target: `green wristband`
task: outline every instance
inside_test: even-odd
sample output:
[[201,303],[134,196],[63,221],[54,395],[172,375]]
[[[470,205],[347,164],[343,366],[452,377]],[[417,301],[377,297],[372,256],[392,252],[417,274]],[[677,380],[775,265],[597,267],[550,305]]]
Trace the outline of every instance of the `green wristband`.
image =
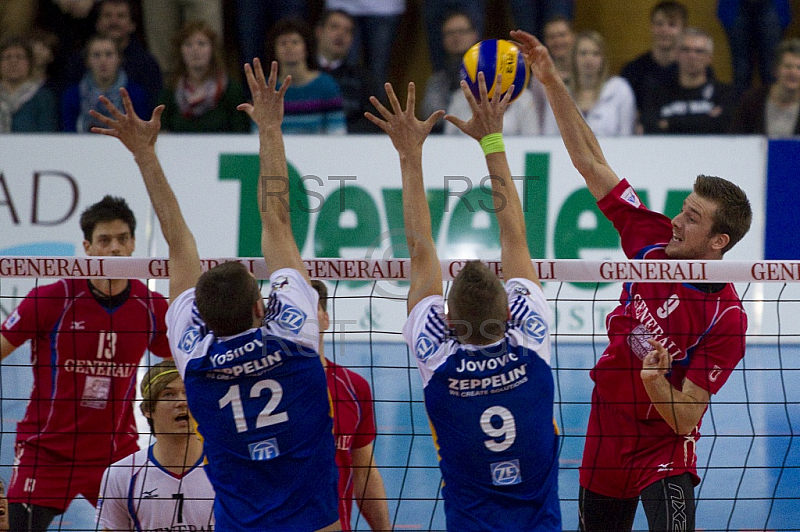
[[504,152],[505,150],[502,133],[493,133],[485,136],[480,140],[480,144],[483,150],[485,156],[493,153]]

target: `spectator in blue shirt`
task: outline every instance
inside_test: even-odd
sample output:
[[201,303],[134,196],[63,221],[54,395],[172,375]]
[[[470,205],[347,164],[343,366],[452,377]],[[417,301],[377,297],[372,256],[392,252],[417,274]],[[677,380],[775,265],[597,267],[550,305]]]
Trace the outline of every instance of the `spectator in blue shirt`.
[[291,75],[291,84],[284,96],[284,117],[282,128],[283,133],[308,134],[346,134],[346,125],[343,104],[343,100],[339,86],[330,75],[317,69],[313,38],[307,25],[300,20],[284,19],[275,24],[267,41],[267,55],[270,61],[275,59],[279,65],[279,80]]

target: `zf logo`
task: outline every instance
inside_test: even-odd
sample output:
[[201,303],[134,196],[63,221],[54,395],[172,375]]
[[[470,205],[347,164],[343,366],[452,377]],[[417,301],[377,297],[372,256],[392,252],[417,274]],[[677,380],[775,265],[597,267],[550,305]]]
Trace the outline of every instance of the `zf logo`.
[[303,326],[306,320],[306,314],[299,309],[288,305],[279,316],[278,321],[285,329],[295,333],[299,332]]
[[200,338],[199,331],[197,327],[189,327],[184,333],[179,343],[179,347],[183,352],[189,353],[193,350],[197,343]]
[[494,463],[490,464],[492,479],[493,485],[504,486],[518,484],[521,482],[521,474],[519,464],[519,460],[514,460]]
[[248,447],[251,459],[257,461],[263,461],[270,460],[279,456],[280,452],[275,438],[274,438],[251,444]]
[[424,362],[434,353],[435,349],[434,343],[431,339],[424,335],[420,335],[415,345],[415,352],[416,356],[420,361]]
[[525,320],[524,326],[524,330],[527,335],[538,342],[543,342],[547,333],[547,326],[543,319],[535,314],[533,314]]

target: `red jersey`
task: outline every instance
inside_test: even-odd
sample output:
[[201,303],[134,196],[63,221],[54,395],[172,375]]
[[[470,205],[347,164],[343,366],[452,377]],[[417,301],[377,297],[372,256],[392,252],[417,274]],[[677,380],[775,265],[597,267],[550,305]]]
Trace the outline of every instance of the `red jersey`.
[[[666,377],[676,389],[682,389],[684,378],[713,394],[717,393],[744,355],[747,318],[737,293],[732,284],[644,283],[624,283],[619,306],[606,317],[609,345],[590,374],[602,399],[628,411],[638,419],[662,419],[649,399],[640,377],[643,357],[652,349],[646,340],[650,338],[661,342],[673,357],[672,370]],[[663,215],[649,210],[641,202],[631,186],[624,180],[599,202],[598,206],[619,232],[623,250],[630,259],[668,259],[664,249],[672,236],[671,221]]]
[[64,280],[32,290],[4,323],[0,331],[11,344],[18,346],[30,338],[34,385],[25,416],[17,425],[17,441],[33,446],[57,459],[108,465],[136,451],[138,437],[132,406],[135,395],[137,369],[146,348],[161,357],[170,357],[166,334],[165,315],[168,303],[163,296],[151,291],[140,281],[131,280],[129,297],[116,308],[108,310],[95,299],[87,280]]
[[352,450],[362,448],[375,440],[376,432],[371,391],[368,383],[363,377],[344,367],[333,363],[327,359],[326,377],[334,409],[334,434],[336,441],[336,463],[339,473],[338,491],[339,501],[339,515],[343,531],[350,531],[354,488]]

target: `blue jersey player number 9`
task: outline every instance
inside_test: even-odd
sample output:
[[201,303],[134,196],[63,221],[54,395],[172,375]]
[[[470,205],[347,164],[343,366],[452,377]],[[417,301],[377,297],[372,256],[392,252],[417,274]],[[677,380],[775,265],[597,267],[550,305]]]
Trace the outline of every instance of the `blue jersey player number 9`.
[[[485,446],[491,451],[496,452],[501,452],[506,450],[512,446],[516,438],[516,423],[513,415],[507,408],[500,406],[493,406],[486,409],[481,416],[480,420],[481,430],[492,438],[484,442]],[[502,422],[499,427],[495,427],[492,423],[492,419],[497,416],[501,418]],[[499,438],[504,438],[501,442],[495,441]]]

